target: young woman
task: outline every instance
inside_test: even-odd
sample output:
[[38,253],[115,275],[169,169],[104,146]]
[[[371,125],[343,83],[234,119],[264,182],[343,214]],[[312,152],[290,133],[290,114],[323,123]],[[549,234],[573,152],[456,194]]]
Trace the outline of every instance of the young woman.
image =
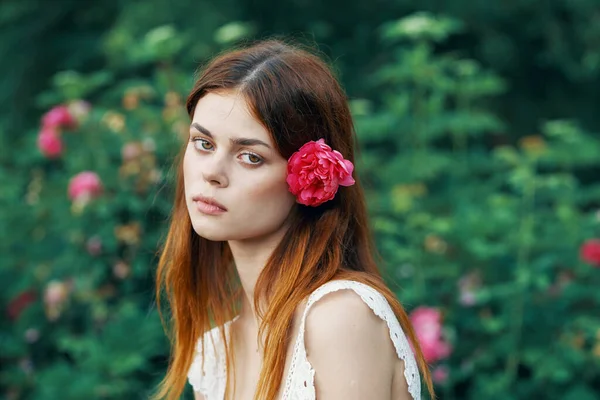
[[279,399],[360,400],[420,399],[421,384],[419,370],[432,396],[433,391],[429,372],[404,309],[385,284],[374,261],[363,192],[354,171],[355,133],[345,94],[325,63],[308,51],[276,40],[268,40],[218,56],[203,69],[186,102],[191,121],[189,139],[181,153],[175,203],[168,235],[160,260],[157,276],[157,297],[165,290],[170,306],[173,328],[171,365],[154,398],[179,399],[189,379],[197,400],[243,399]]

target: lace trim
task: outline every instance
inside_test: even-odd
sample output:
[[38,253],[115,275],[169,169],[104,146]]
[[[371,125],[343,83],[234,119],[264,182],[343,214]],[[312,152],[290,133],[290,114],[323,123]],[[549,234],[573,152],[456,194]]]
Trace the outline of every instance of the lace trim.
[[[379,317],[386,322],[398,357],[404,361],[404,375],[407,382],[409,392],[414,400],[420,399],[421,387],[419,372],[411,348],[393,311],[385,298],[373,288],[360,282],[344,280],[335,280],[327,283],[316,289],[309,297],[303,314],[281,400],[312,400],[316,398],[314,383],[315,372],[307,358],[304,343],[305,323],[309,308],[325,294],[344,289],[353,289],[373,311]],[[195,391],[200,393],[208,400],[222,400],[224,396],[226,373],[226,363],[224,359],[224,347],[217,326],[204,334],[203,338],[198,340],[196,348],[196,353],[188,374],[188,379]],[[202,368],[202,356],[201,352],[202,340],[206,344],[204,370]],[[229,339],[229,326],[238,316],[224,324],[226,334]]]
[[[302,319],[294,349],[289,371],[281,400],[296,399],[307,399],[312,400],[316,398],[314,383],[315,372],[306,356],[306,350],[304,346],[304,330],[307,313],[312,305],[326,294],[344,289],[353,289],[373,311],[379,317],[386,322],[398,357],[404,361],[404,375],[407,382],[409,392],[414,400],[421,399],[420,377],[415,359],[410,346],[394,313],[384,296],[371,287],[360,282],[344,280],[335,280],[327,283],[316,289],[309,297]],[[297,372],[298,366],[304,367]]]
[[[202,338],[197,341],[195,355],[188,373],[188,380],[195,392],[198,392],[204,396],[205,400],[222,400],[224,397],[225,384],[227,375],[224,344],[220,335],[218,327],[215,327],[205,333]],[[237,316],[224,324],[225,333],[229,340],[229,328],[231,323],[236,320],[239,316]],[[202,341],[205,345],[205,350],[204,371],[202,368]]]

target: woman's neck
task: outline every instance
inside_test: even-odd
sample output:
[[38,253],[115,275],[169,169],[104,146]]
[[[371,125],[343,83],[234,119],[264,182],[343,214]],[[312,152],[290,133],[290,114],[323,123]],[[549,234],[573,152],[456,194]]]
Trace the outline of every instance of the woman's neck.
[[241,312],[240,317],[253,322],[259,327],[260,322],[254,307],[254,296],[255,286],[259,276],[271,255],[282,239],[288,227],[284,225],[268,235],[248,240],[233,240],[228,242],[244,293],[241,303]]

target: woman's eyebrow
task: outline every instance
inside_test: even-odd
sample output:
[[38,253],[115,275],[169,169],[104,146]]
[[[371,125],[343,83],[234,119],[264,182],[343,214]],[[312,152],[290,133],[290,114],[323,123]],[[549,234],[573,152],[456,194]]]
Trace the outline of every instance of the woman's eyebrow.
[[[259,145],[264,146],[271,149],[271,146],[264,142],[258,139],[246,138],[230,138],[230,142],[235,145],[248,146]],[[214,139],[214,137],[209,130],[197,123],[192,123],[191,126],[197,130],[210,138]]]

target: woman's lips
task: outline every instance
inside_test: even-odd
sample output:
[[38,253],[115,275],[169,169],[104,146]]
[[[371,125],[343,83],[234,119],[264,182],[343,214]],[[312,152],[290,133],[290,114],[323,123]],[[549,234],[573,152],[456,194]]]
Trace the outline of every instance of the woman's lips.
[[192,199],[196,206],[199,211],[205,214],[212,215],[221,214],[227,211],[227,209],[215,200],[211,198],[207,198],[202,196],[196,196]]
[[198,210],[199,211],[205,214],[211,215],[215,215],[225,213],[226,211],[221,208],[220,207],[197,200],[198,201],[194,201]]

